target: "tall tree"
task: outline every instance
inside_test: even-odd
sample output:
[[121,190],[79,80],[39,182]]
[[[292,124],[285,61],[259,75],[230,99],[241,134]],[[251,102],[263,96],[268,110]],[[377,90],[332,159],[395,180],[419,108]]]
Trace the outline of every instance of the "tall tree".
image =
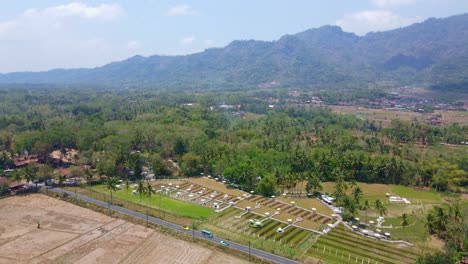
[[109,190],[110,194],[110,199],[109,208],[112,203],[112,199],[113,199],[112,193],[115,191],[117,191],[117,187],[116,186],[118,182],[116,178],[114,177],[108,177],[106,180],[105,185],[108,190]]
[[148,181],[147,183],[146,190],[146,194],[148,197],[150,203],[151,196],[154,194],[156,194],[156,192],[152,186]]
[[144,182],[142,180],[138,180],[137,183],[137,191],[140,197],[140,202],[141,204],[142,195],[146,193],[146,189],[144,185]]
[[362,210],[366,211],[365,212],[365,216],[366,218],[365,220],[367,224],[368,216],[368,209],[372,208],[371,207],[370,204],[368,200],[365,200],[363,206],[362,205]]
[[387,213],[387,209],[381,200],[377,199],[375,202],[374,208],[375,208],[380,216],[386,215]]
[[316,192],[321,190],[323,189],[322,184],[320,179],[317,175],[313,174],[309,174],[307,179],[306,192],[309,193],[315,194]]
[[406,233],[406,226],[410,225],[409,224],[409,222],[408,215],[405,213],[403,213],[402,216],[402,220],[401,224],[404,230],[405,235]]
[[363,194],[363,193],[362,189],[358,186],[356,185],[353,190],[352,194],[354,199],[357,204],[360,204],[360,200]]
[[264,196],[269,197],[276,194],[277,184],[276,177],[273,175],[267,175],[260,180],[256,191]]

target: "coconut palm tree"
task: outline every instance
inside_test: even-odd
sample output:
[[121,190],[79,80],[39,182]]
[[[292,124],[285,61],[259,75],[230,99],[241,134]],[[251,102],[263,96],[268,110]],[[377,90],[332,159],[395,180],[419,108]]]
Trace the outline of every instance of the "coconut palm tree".
[[386,215],[387,214],[387,210],[382,201],[378,199],[378,200],[375,201],[375,203],[374,208],[376,209],[380,216]]
[[142,180],[138,180],[137,185],[137,190],[136,190],[139,194],[140,198],[140,202],[141,204],[142,195],[146,193],[146,189],[144,185],[144,182]]
[[23,177],[28,183],[31,182],[35,181],[36,177],[35,172],[30,166],[27,166],[22,169],[21,168],[21,173]]
[[106,187],[110,192],[110,200],[109,207],[110,209],[110,204],[112,204],[112,193],[113,191],[117,191],[117,186],[116,188],[117,183],[117,179],[114,177],[108,177],[105,183]]
[[406,233],[406,229],[405,231],[406,226],[410,225],[409,224],[409,222],[408,215],[405,213],[403,213],[402,216],[402,220],[401,224],[404,230],[405,235]]
[[445,231],[446,231],[447,224],[448,222],[448,216],[445,211],[444,208],[438,206],[434,208],[435,210],[435,222],[436,226],[439,236]]
[[151,207],[151,198],[152,194],[155,194],[156,192],[153,188],[151,184],[148,182],[147,181],[146,192],[147,197],[148,195],[148,199],[147,216],[147,223],[148,225],[149,210],[148,212],[150,205]]
[[125,185],[127,192],[130,187],[130,182],[128,178],[126,178],[125,181]]
[[363,205],[362,205],[361,209],[365,211],[365,216],[366,218],[365,220],[367,223],[368,219],[368,209],[372,208],[371,207],[370,204],[368,200],[365,200]]
[[317,175],[313,174],[309,174],[308,177],[308,179],[306,187],[306,192],[309,193],[315,194],[315,192],[316,192],[323,189],[320,178]]
[[153,188],[151,184],[148,182],[147,181],[146,192],[147,197],[148,195],[149,202],[150,200],[152,195],[156,193],[156,192]]
[[362,198],[363,193],[362,189],[359,186],[355,185],[357,186],[354,188],[352,193],[353,197],[357,204],[361,203],[360,202],[361,197]]

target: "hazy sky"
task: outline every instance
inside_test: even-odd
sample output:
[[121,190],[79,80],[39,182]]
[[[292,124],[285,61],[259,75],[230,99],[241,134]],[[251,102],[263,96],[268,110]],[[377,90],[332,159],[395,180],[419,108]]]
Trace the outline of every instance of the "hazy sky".
[[163,55],[186,54],[201,51],[209,47],[223,47],[233,40],[243,39],[274,40],[285,34],[293,34],[311,28],[319,27],[323,25],[339,25],[346,31],[362,35],[370,31],[381,31],[400,27],[424,20],[429,17],[444,17],[468,12],[468,0],[197,0],[124,0],[102,1],[24,0],[5,0],[0,2],[0,72],[49,70],[55,68],[95,67],[114,61],[121,60],[134,55]]

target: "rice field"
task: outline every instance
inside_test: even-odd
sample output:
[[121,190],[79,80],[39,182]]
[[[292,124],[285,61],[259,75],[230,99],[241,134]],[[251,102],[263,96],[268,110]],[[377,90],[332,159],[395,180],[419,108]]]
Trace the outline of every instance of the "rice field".
[[412,247],[400,244],[397,245],[362,236],[353,232],[342,225],[340,225],[326,235],[320,237],[316,243],[307,251],[306,255],[326,261],[328,263],[341,263],[345,262],[350,263],[381,263],[385,264],[402,263],[414,263],[418,255],[417,251]]

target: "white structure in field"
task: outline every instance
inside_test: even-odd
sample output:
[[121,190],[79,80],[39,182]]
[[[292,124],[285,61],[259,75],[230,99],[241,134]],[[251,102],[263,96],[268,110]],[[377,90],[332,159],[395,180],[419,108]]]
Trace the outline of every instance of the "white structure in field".
[[397,196],[390,196],[389,199],[390,202],[395,203],[400,203],[411,204],[411,203],[408,199]]

